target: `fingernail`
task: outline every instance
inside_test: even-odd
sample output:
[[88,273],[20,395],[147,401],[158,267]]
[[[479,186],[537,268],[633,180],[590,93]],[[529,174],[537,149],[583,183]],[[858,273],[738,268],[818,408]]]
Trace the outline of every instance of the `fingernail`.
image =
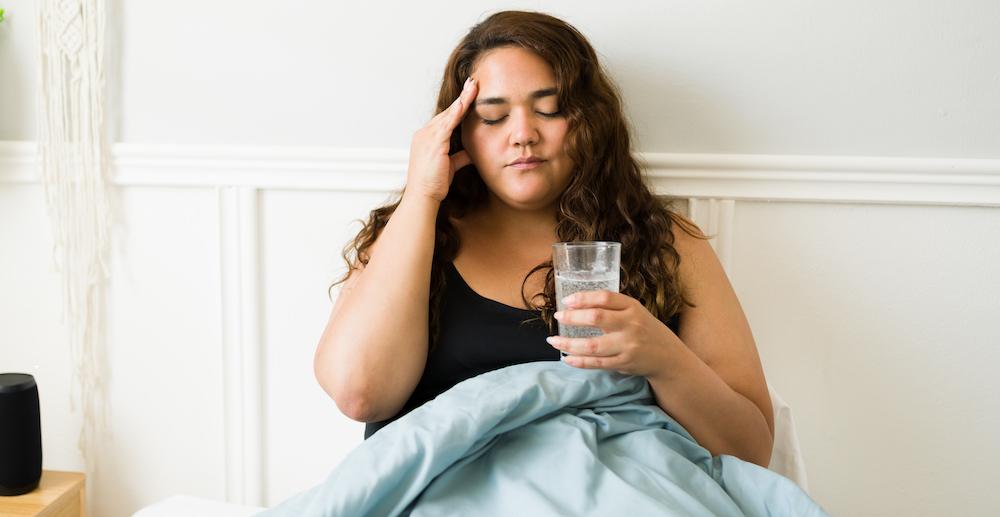
[[564,313],[561,311],[559,311],[553,314],[554,318],[559,319],[561,319],[562,318]]
[[471,76],[469,77],[468,77],[464,84],[463,88],[466,89],[472,84],[473,80]]
[[562,299],[562,303],[566,305],[571,305],[574,300],[575,300],[575,296],[574,295],[571,295],[567,296]]

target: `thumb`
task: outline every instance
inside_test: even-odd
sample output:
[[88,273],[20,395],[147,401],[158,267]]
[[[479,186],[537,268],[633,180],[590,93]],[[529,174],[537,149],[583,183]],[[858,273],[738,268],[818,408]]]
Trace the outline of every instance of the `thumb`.
[[451,169],[452,173],[453,173],[470,164],[471,162],[471,158],[465,150],[461,150],[450,156],[451,164]]

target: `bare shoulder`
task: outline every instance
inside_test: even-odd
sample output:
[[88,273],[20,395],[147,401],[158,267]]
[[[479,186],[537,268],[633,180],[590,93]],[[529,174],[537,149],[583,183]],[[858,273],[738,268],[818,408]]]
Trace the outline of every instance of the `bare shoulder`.
[[747,322],[728,277],[709,240],[696,224],[684,216],[673,214],[675,223],[673,227],[674,245],[680,260],[678,272],[685,295],[695,307],[685,307],[682,313],[681,338],[684,342],[710,364],[719,359],[718,355],[726,353],[723,349],[749,339],[752,343]]
[[695,224],[688,219],[678,216],[673,230],[674,246],[680,257],[679,273],[685,294],[694,307],[685,307],[681,314],[679,339],[718,374],[731,388],[754,402],[761,410],[769,424],[773,426],[770,400],[754,337],[747,318],[730,281],[710,242]]
[[679,271],[681,282],[685,289],[685,294],[689,296],[696,296],[698,291],[703,285],[706,279],[705,274],[714,270],[716,264],[721,270],[721,265],[710,242],[710,236],[706,235],[694,222],[682,215],[674,213],[671,216],[674,224],[672,225],[673,245],[680,258]]
[[682,250],[688,253],[704,253],[712,248],[708,241],[710,237],[699,228],[697,224],[685,216],[677,213],[671,213],[670,216],[673,222],[671,230],[674,238],[674,246],[680,254]]

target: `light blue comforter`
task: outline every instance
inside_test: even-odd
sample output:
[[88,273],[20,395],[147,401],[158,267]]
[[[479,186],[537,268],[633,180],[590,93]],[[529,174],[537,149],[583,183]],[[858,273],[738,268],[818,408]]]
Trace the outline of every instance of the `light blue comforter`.
[[512,366],[468,379],[384,428],[351,452],[323,483],[289,499],[260,516],[389,516],[501,515],[508,516],[609,515],[634,517],[652,515],[701,515],[802,516],[827,515],[798,486],[778,474],[731,456],[712,457],[688,432],[656,405],[645,379],[606,371],[577,369],[553,360]]

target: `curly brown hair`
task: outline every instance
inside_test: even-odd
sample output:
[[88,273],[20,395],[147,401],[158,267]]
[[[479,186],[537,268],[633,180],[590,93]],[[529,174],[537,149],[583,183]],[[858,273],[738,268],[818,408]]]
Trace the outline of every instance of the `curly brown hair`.
[[[470,29],[448,59],[438,96],[436,113],[444,110],[458,97],[479,56],[491,49],[514,46],[534,52],[552,67],[557,83],[558,106],[568,121],[567,152],[575,166],[571,181],[560,198],[556,220],[556,234],[561,241],[621,241],[620,292],[634,298],[665,324],[685,306],[694,306],[685,295],[678,272],[681,258],[674,247],[673,224],[696,238],[708,239],[694,224],[677,214],[664,200],[657,198],[643,180],[641,166],[632,154],[629,127],[623,111],[620,93],[599,63],[594,49],[578,30],[558,18],[537,12],[504,11],[492,15]],[[487,201],[488,189],[472,163],[462,172],[457,171],[448,193],[439,208],[430,280],[429,321],[431,351],[435,348],[439,326],[439,307],[446,280],[446,267],[457,255],[461,239],[449,219],[459,219]],[[342,282],[370,258],[368,252],[397,207],[399,201],[372,210],[358,235],[342,251],[349,270],[330,289]],[[552,260],[536,265],[522,280],[521,294],[526,306],[533,306],[524,292],[527,279],[537,271],[546,270],[544,291],[530,296],[542,303],[534,304],[551,333],[554,327],[555,293]],[[459,125],[451,136],[450,155],[463,149]]]

